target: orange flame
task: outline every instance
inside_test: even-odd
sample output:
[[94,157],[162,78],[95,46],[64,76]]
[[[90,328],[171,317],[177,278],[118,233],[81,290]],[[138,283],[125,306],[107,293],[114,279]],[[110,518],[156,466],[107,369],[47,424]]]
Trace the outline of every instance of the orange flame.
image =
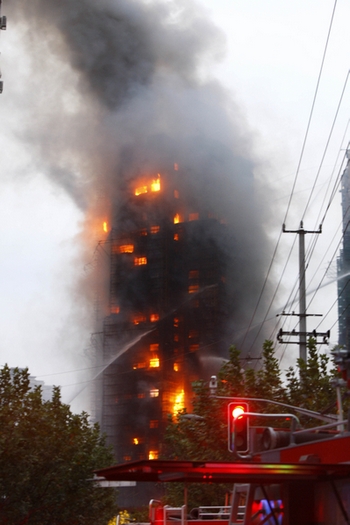
[[177,413],[185,408],[185,393],[183,389],[179,392],[179,393],[175,395],[175,399],[173,407],[173,414],[176,415]]
[[120,245],[118,249],[119,253],[133,253],[134,251],[134,245],[130,244],[126,244],[128,245]]
[[114,305],[111,308],[111,313],[114,314],[119,314],[120,312],[120,306]]
[[147,265],[147,257],[135,257],[134,260],[134,265],[137,266],[143,265]]
[[133,320],[134,325],[137,325],[141,323],[146,322],[146,316],[145,316],[141,314],[139,315],[135,315],[133,319]]
[[174,224],[178,224],[180,221],[180,215],[177,213],[176,213],[173,220],[174,222]]
[[158,357],[155,357],[150,359],[150,368],[158,368],[160,366],[160,362]]
[[146,184],[141,185],[136,188],[135,190],[135,194],[136,196],[147,193],[150,191],[153,192],[159,192],[161,189],[160,179],[160,175],[159,173],[157,179],[153,179]]
[[152,192],[156,192],[160,191],[161,187],[160,186],[160,177],[158,173],[158,178],[151,181],[151,190]]
[[106,221],[104,221],[103,224],[103,231],[107,233],[108,231],[108,225]]
[[135,195],[137,196],[148,192],[148,190],[147,186],[140,186],[135,189]]

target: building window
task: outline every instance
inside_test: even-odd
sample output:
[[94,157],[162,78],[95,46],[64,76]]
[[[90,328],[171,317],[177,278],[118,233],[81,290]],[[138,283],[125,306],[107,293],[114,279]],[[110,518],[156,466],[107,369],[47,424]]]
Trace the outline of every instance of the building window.
[[189,221],[194,221],[199,219],[199,213],[190,213],[189,216]]
[[148,459],[150,460],[154,460],[158,459],[159,454],[158,450],[151,450],[150,452],[149,450]]
[[178,327],[179,325],[179,318],[175,317],[174,318],[173,325],[174,327]]
[[190,352],[194,352],[198,350],[199,348],[199,344],[193,344],[192,346],[191,344],[189,348]]
[[175,223],[173,224],[177,224],[180,223],[180,216],[177,212],[174,216],[173,222]]
[[151,389],[150,392],[150,397],[154,398],[159,397],[159,389]]
[[159,424],[159,421],[157,420],[150,420],[149,427],[150,428],[158,428]]
[[146,322],[146,316],[141,314],[137,314],[133,316],[133,324],[136,325],[140,324],[141,323]]
[[188,278],[191,279],[198,279],[199,277],[199,270],[192,270],[188,272],[190,273],[189,274]]
[[150,344],[149,349],[151,352],[156,351],[160,350],[159,349],[159,344],[157,343],[152,343],[154,344]]
[[118,248],[118,252],[121,253],[133,253],[134,251],[134,245],[130,244],[126,244],[124,245],[120,245]]
[[154,313],[150,315],[150,322],[155,322],[159,321],[159,314],[155,313]]
[[188,293],[190,294],[198,292],[199,288],[199,284],[193,284],[189,285],[188,289]]
[[179,191],[178,190],[174,190],[174,198],[178,199],[179,197]]
[[143,265],[147,265],[147,257],[143,256],[144,257],[135,257],[134,260],[134,265],[137,266]]
[[147,193],[148,190],[147,185],[143,185],[145,186],[140,186],[135,189],[135,195],[137,196],[142,194]]
[[160,226],[151,226],[150,231],[151,234],[155,234],[159,232],[160,230]]
[[111,313],[114,314],[119,314],[120,312],[120,306],[114,305],[112,305],[111,308]]
[[198,338],[199,334],[199,331],[197,330],[193,330],[193,329],[189,331],[188,337],[191,338]]
[[134,363],[133,367],[134,371],[136,369],[141,369],[146,368],[146,362],[139,362],[135,364]]
[[180,369],[179,363],[175,362],[173,365],[173,370],[176,372],[178,372]]
[[153,357],[155,358],[151,358],[149,364],[150,368],[158,368],[160,366],[160,362],[158,357]]
[[179,335],[178,334],[174,334],[173,340],[176,342],[180,341],[179,340]]
[[131,456],[129,455],[124,455],[123,457],[124,461],[131,461]]
[[138,393],[137,397],[138,399],[142,399],[145,398],[145,393]]
[[157,192],[161,190],[160,179],[160,177],[158,173],[158,178],[151,181],[151,185],[150,185],[152,193],[153,192]]

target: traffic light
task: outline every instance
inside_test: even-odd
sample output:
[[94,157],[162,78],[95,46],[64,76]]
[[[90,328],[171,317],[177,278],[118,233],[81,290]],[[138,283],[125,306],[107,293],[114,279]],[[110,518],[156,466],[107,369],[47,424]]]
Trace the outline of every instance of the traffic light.
[[232,452],[247,453],[249,450],[249,417],[244,414],[249,411],[249,407],[247,403],[241,402],[233,402],[228,405],[228,449]]

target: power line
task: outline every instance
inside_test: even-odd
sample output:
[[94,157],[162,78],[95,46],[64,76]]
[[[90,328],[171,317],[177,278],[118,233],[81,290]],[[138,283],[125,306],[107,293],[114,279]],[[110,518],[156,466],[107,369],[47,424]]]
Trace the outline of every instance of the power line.
[[283,223],[286,224],[289,211],[294,192],[298,178],[301,164],[304,154],[306,144],[310,128],[318,92],[322,74],[326,56],[333,23],[337,2],[337,0],[335,0],[328,32],[325,45],[318,78],[314,95],[310,113],[307,126],[306,132],[304,138],[300,155],[294,180],[286,212]]
[[[332,13],[327,36],[316,86],[311,109],[308,121],[307,127],[297,168],[285,215],[283,222],[285,225],[294,193],[306,144],[312,119],[318,92],[324,64],[326,56],[331,32],[336,8],[337,4],[337,0],[335,0]],[[280,231],[267,273],[254,310],[249,323],[247,331],[243,339],[242,346],[245,341],[256,314],[263,295],[276,257],[282,234],[282,231]],[[276,294],[285,271],[283,271],[277,288],[276,289],[273,298],[274,298]],[[271,308],[271,303],[269,309]]]

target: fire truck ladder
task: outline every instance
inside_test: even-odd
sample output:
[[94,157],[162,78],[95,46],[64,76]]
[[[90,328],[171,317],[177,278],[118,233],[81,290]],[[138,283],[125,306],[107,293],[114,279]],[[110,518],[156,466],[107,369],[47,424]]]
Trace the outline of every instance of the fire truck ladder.
[[[235,484],[234,486],[230,520],[228,525],[281,525],[283,509],[273,503],[268,496],[265,487],[262,485],[250,484]],[[257,504],[255,497],[256,489],[260,489],[264,497],[265,505]]]

